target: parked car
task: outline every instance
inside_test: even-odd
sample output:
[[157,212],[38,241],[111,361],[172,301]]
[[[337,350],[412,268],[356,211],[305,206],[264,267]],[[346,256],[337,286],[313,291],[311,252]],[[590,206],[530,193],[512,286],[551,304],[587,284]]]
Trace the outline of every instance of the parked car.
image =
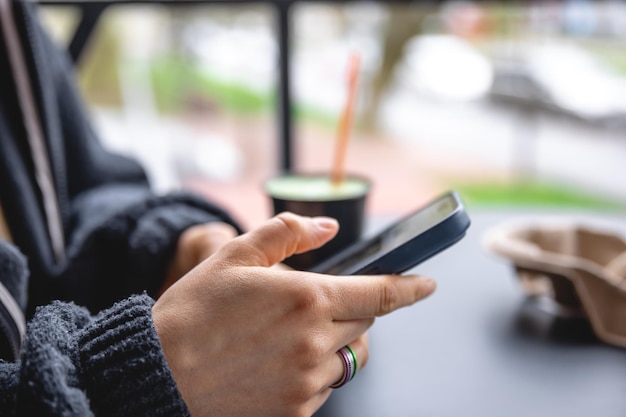
[[588,52],[569,43],[568,45],[545,45],[528,47],[524,54],[514,59],[501,60],[494,63],[494,76],[489,95],[492,100],[509,105],[558,114],[603,127],[612,128],[626,127],[626,77],[616,73]]

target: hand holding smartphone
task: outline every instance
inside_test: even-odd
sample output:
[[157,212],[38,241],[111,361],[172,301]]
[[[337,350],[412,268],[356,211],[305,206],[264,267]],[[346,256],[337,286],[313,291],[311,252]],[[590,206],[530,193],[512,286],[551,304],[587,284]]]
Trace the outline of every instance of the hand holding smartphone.
[[399,274],[406,271],[451,246],[463,238],[471,222],[457,191],[451,190],[396,222],[373,237],[365,240],[359,241],[309,269],[312,272],[340,275],[356,275]]

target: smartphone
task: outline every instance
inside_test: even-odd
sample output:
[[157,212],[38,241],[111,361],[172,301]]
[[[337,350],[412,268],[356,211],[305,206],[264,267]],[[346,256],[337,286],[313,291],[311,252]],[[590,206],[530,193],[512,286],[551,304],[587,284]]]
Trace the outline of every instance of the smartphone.
[[456,243],[464,237],[470,225],[470,219],[457,192],[450,190],[432,201],[396,222],[371,238],[359,241],[312,267],[308,271],[336,275],[399,274],[417,265]]

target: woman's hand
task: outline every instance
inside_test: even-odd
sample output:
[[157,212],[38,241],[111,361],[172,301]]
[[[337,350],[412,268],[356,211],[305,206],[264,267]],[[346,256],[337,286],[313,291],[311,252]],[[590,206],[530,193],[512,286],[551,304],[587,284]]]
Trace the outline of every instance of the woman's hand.
[[299,271],[287,271],[270,268],[292,254],[317,248],[334,236],[338,227],[336,221],[326,218],[306,218],[283,212],[257,229],[234,239],[172,286],[153,306],[153,318],[164,352],[180,391],[193,416],[310,416],[325,402],[332,390],[329,386],[341,379],[344,365],[336,351],[348,343],[355,350],[360,368],[367,362],[368,354],[365,332],[374,323],[374,318],[411,304],[429,295],[436,288],[432,280],[416,276],[330,276]]

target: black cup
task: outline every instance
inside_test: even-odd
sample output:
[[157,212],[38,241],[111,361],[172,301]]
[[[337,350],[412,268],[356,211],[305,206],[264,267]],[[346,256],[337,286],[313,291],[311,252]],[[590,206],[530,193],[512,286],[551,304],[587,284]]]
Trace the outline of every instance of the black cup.
[[[328,193],[316,193],[327,187],[322,183],[326,182],[331,187],[329,174],[287,174],[268,180],[265,184],[265,190],[272,200],[274,214],[287,211],[306,216],[325,216],[335,218],[340,226],[338,234],[330,241],[320,248],[305,253],[294,255],[283,262],[294,269],[306,270],[360,239],[363,233],[366,209],[366,200],[370,190],[370,181],[363,177],[351,175],[347,176],[339,188]],[[285,190],[279,185],[286,182],[290,182],[292,190]]]

